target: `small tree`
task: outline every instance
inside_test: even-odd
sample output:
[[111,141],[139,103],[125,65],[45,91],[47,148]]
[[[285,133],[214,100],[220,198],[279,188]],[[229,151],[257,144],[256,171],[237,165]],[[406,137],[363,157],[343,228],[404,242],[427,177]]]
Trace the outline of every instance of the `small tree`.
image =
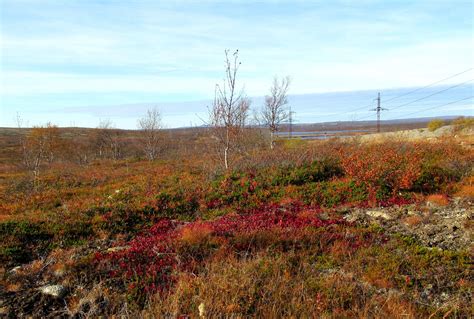
[[47,143],[44,133],[41,127],[34,127],[26,138],[23,147],[23,162],[25,166],[33,175],[35,184],[39,177],[40,173],[40,169],[45,158],[47,153],[46,151],[47,147],[46,145]]
[[72,132],[73,136],[72,140],[67,145],[66,149],[69,155],[69,159],[79,165],[86,165],[90,163],[91,158],[93,158],[94,149],[91,147],[92,145],[91,139],[88,132],[84,138],[81,134],[77,132]]
[[42,135],[42,137],[45,141],[45,160],[50,164],[56,160],[59,154],[61,156],[61,151],[64,147],[63,139],[61,138],[59,128],[55,125],[48,122],[45,127],[36,128],[41,131],[40,135]]
[[277,77],[274,78],[272,86],[270,89],[270,95],[265,96],[265,100],[264,105],[261,112],[262,121],[268,128],[270,132],[270,148],[273,149],[275,144],[274,140],[274,136],[277,131],[278,133],[281,123],[289,118],[289,113],[286,107],[288,103],[287,93],[289,88],[290,80],[288,76],[283,78],[279,81]]
[[122,143],[120,139],[119,131],[113,128],[113,124],[110,120],[100,121],[98,128],[95,131],[93,138],[93,143],[97,153],[97,157],[102,158],[111,158],[115,160],[119,159],[122,155]]
[[[50,164],[55,160],[63,144],[60,135],[58,127],[48,122],[46,126],[33,127],[27,135],[21,138],[20,143],[21,143],[22,161],[25,168],[32,173],[35,185],[39,178],[41,168],[45,163]],[[18,116],[18,128],[21,129],[21,120]]]
[[161,147],[160,131],[162,127],[161,115],[158,109],[154,108],[147,111],[146,115],[138,121],[138,127],[140,128],[142,135],[142,148],[147,158],[151,161],[155,160],[157,157]]
[[245,95],[243,89],[237,91],[236,85],[237,73],[241,63],[238,58],[238,49],[229,57],[229,50],[225,50],[225,78],[222,85],[216,84],[214,101],[212,108],[209,112],[210,124],[213,129],[213,134],[218,144],[219,150],[219,154],[222,154],[224,166],[228,170],[230,166],[230,155],[232,151],[239,149],[239,144],[241,141],[247,118],[250,105],[250,101]]

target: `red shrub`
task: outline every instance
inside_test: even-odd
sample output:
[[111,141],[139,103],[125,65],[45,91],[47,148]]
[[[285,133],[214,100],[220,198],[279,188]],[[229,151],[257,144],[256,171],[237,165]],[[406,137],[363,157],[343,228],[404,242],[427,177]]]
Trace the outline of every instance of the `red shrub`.
[[[216,220],[204,222],[200,221],[186,224],[168,220],[162,220],[151,228],[148,232],[136,238],[130,242],[130,248],[125,250],[106,254],[97,254],[96,259],[100,268],[109,272],[112,277],[121,277],[132,292],[143,293],[138,287],[145,287],[145,291],[163,291],[169,288],[175,280],[175,273],[178,269],[185,270],[195,269],[197,263],[217,250],[209,249],[218,247],[239,251],[244,248],[253,249],[252,245],[257,248],[262,246],[254,236],[266,236],[268,240],[264,244],[293,238],[308,228],[317,228],[337,224],[346,224],[341,220],[319,220],[316,209],[310,214],[311,209],[296,205],[284,208],[280,206],[273,206],[255,209],[243,215],[230,214]],[[328,241],[342,238],[336,234],[328,237]],[[299,214],[304,210],[306,214]]]
[[369,201],[375,202],[377,192],[383,191],[387,191],[394,195],[400,190],[409,190],[421,173],[422,163],[422,153],[417,145],[412,145],[393,143],[391,144],[373,144],[365,146],[351,147],[347,147],[341,150],[341,164],[347,176],[358,182],[367,185],[369,192]]
[[101,268],[108,270],[112,277],[122,277],[132,290],[138,287],[146,290],[144,291],[162,291],[167,290],[174,280],[173,271],[176,266],[176,256],[172,242],[178,234],[174,231],[179,224],[170,220],[162,220],[150,228],[148,233],[138,237],[131,241],[129,249],[119,251],[108,254],[100,254],[96,255],[96,260]]
[[377,243],[384,243],[386,239],[382,234],[348,227],[350,224],[341,219],[332,219],[324,220],[319,218],[320,210],[296,203],[287,206],[271,205],[249,210],[242,214],[229,214],[211,221],[197,221],[189,223],[162,220],[145,233],[131,241],[129,249],[108,254],[97,255],[96,259],[100,269],[109,273],[119,285],[124,285],[134,296],[135,300],[143,301],[148,292],[160,292],[168,290],[174,283],[178,272],[187,272],[198,273],[209,259],[227,255],[244,256],[270,249],[276,252],[305,249],[319,255],[330,250],[333,245],[338,245],[340,253],[353,253],[356,249]]

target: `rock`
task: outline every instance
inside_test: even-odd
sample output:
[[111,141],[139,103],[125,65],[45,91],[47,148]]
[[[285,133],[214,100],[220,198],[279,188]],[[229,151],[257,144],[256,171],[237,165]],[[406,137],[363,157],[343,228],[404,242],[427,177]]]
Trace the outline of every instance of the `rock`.
[[346,221],[351,222],[355,222],[360,221],[364,219],[364,215],[356,211],[354,213],[348,214],[343,217]]
[[461,203],[462,199],[461,197],[455,197],[452,199],[454,203],[454,205],[459,205]]
[[56,298],[60,298],[64,297],[67,291],[67,290],[64,286],[60,285],[47,285],[37,289],[43,294],[52,296]]
[[381,218],[387,220],[391,220],[392,218],[393,217],[383,211],[375,210],[371,211],[367,211],[366,214],[374,218]]
[[463,199],[457,202],[453,200],[446,206],[428,210],[422,209],[415,205],[411,205],[399,208],[390,207],[386,208],[368,209],[351,209],[342,217],[348,222],[360,224],[365,226],[369,224],[376,223],[389,233],[394,233],[415,238],[420,244],[426,247],[433,247],[445,250],[471,249],[473,232],[471,224],[474,217],[473,203],[467,200]]
[[14,275],[18,273],[21,269],[23,267],[19,266],[17,266],[13,268],[8,272],[13,275]]
[[320,220],[325,221],[329,220],[330,217],[329,216],[327,213],[320,213],[318,216]]
[[433,236],[437,234],[438,233],[438,229],[436,227],[429,225],[430,226],[426,226],[424,232],[429,236]]
[[112,253],[112,252],[116,252],[129,249],[131,247],[129,246],[115,246],[117,247],[112,247],[107,249],[107,252]]

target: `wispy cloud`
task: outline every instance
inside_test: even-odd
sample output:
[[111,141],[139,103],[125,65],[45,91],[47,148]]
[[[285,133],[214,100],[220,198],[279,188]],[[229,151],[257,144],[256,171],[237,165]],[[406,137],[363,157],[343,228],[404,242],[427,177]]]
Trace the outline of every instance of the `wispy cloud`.
[[88,1],[59,1],[5,0],[0,4],[2,17],[0,37],[1,63],[0,101],[3,114],[0,125],[10,125],[10,110],[34,110],[45,113],[64,102],[74,104],[63,106],[103,105],[122,104],[140,103],[146,100],[157,102],[164,101],[203,100],[211,97],[214,84],[222,78],[224,49],[240,48],[242,61],[240,79],[249,94],[255,96],[264,95],[274,74],[291,75],[292,81],[291,93],[301,93],[377,89],[422,85],[472,66],[474,49],[472,41],[472,4],[465,2],[419,1],[415,2],[355,1],[268,1],[264,2],[242,1],[223,2],[219,1],[179,1],[173,2],[131,1],[98,2]]

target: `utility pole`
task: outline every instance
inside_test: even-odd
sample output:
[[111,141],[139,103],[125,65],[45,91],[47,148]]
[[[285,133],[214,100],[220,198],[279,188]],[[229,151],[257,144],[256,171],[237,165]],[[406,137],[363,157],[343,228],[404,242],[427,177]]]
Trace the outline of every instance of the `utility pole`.
[[381,107],[381,103],[380,92],[378,93],[378,97],[376,98],[377,102],[377,107],[374,109],[369,110],[372,111],[376,111],[377,113],[377,131],[379,134],[380,130],[380,114],[382,110],[388,110],[386,109]]
[[292,117],[295,112],[292,112],[291,108],[291,104],[289,107],[289,133],[288,131],[289,135],[289,139],[293,138],[292,137]]
[[289,139],[291,139],[292,135],[292,116],[291,105],[289,108]]

